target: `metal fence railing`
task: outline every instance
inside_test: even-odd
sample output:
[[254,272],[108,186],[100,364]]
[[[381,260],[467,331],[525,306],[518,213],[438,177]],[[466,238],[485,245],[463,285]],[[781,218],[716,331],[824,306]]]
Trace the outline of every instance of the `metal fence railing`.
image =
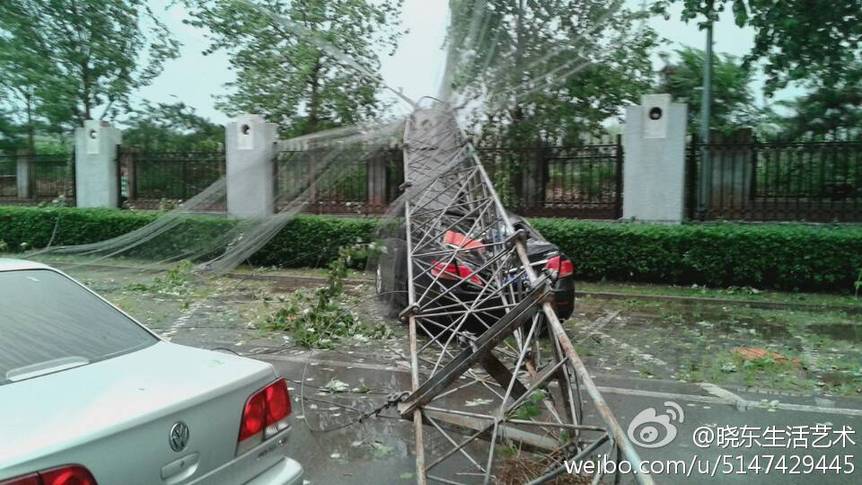
[[313,149],[301,151],[282,151],[277,154],[274,165],[276,208],[284,208],[297,199],[308,204],[307,211],[314,213],[375,214],[384,212],[389,203],[397,197],[397,189],[403,180],[401,149],[387,147],[358,147],[352,150],[326,151]]
[[5,198],[14,198],[18,196],[17,183],[17,157],[0,156],[0,197]]
[[[563,147],[544,147],[524,149],[502,148],[480,148],[477,153],[506,206],[521,214],[531,216],[558,216],[592,218],[618,218],[621,214],[622,192],[622,147],[618,138],[616,143]],[[398,197],[403,179],[403,154],[401,148],[375,148],[371,147],[334,153],[321,150],[283,151],[278,154],[275,165],[277,206],[283,207],[298,195],[304,197],[309,205],[308,211],[316,213],[339,213],[380,214]]]
[[74,160],[72,155],[68,154],[34,155],[24,154],[7,156],[0,156],[0,197],[6,203],[39,203],[64,198],[67,204],[73,203],[75,187]]
[[128,148],[121,147],[118,153],[121,199],[127,205],[139,208],[159,208],[166,203],[175,204],[188,199],[201,192],[224,175],[226,167],[225,153],[221,151],[209,152],[143,152]]
[[622,174],[623,152],[619,137],[614,143],[559,147],[544,146],[528,149],[490,148],[479,148],[478,154],[505,205],[516,212],[529,216],[555,216],[606,219],[615,219],[621,217],[622,203]]
[[[695,219],[718,219],[763,221],[780,220],[862,222],[862,141],[796,141],[792,142],[760,141],[752,137],[737,138],[719,137],[707,146],[694,140],[688,147],[689,164],[688,205],[691,217]],[[710,170],[708,187],[702,205],[698,207],[697,191],[702,177],[704,153],[708,153]]]

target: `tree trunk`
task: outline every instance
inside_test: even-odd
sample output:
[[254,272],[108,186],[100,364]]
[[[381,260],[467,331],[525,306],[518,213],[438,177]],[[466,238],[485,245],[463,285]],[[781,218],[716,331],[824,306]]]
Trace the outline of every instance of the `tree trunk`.
[[322,68],[321,59],[318,57],[310,76],[309,80],[310,88],[308,122],[306,128],[306,134],[317,132],[319,130],[320,116],[320,92],[320,73]]
[[28,149],[30,154],[35,154],[35,128],[33,123],[32,110],[32,93],[28,92],[25,97],[26,106],[27,126],[27,141]]
[[92,120],[91,112],[90,85],[90,74],[88,64],[88,60],[86,60],[81,63],[82,71],[82,87],[83,89],[82,98],[84,109],[83,120]]
[[[522,70],[523,60],[523,42],[524,33],[523,28],[524,0],[519,0],[516,21],[515,35],[516,35],[515,43],[514,76],[512,89],[516,94],[519,90],[519,86],[522,81],[523,74]],[[517,138],[519,135],[519,128],[524,118],[523,110],[520,104],[520,100],[516,95],[513,108],[510,112],[511,121],[510,134]],[[511,140],[519,144],[523,141],[519,139]]]

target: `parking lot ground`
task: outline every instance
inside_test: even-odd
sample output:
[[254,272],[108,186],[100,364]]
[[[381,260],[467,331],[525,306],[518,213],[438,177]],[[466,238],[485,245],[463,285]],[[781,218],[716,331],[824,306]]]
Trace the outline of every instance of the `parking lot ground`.
[[[671,408],[683,410],[684,418],[673,421],[677,436],[661,448],[637,447],[643,460],[674,460],[653,466],[666,467],[683,462],[708,469],[706,474],[694,469],[689,476],[664,471],[657,483],[812,483],[861,483],[860,438],[853,433],[846,442],[824,448],[811,446],[812,430],[826,427],[834,433],[846,426],[855,431],[862,428],[860,316],[826,307],[813,310],[751,308],[745,305],[710,305],[630,299],[607,300],[589,297],[578,300],[576,313],[566,324],[583,358],[623,429],[648,408],[663,416]],[[164,337],[176,343],[243,354],[272,363],[289,380],[294,402],[294,428],[288,452],[304,464],[309,483],[408,483],[414,480],[413,439],[410,424],[398,418],[390,408],[382,416],[355,422],[361,414],[381,406],[389,393],[408,389],[409,370],[403,326],[391,320],[392,333],[384,339],[345,338],[328,350],[312,350],[299,347],[290,333],[263,329],[261,323],[295,288],[281,280],[246,278],[216,278],[169,283],[166,273],[133,273],[123,270],[85,270],[80,267],[71,272]],[[809,434],[783,446],[761,442],[748,447],[717,443],[718,429],[739,431],[743,427],[780,430],[805,428]],[[349,287],[351,308],[366,320],[383,321],[366,300],[368,289],[360,282]],[[695,433],[712,433],[714,442],[703,448],[694,445]],[[832,471],[819,467],[803,475],[808,462],[841,465]],[[784,457],[783,465],[763,473],[768,457]],[[751,468],[757,455],[761,470]]]
[[[748,393],[734,397],[694,384],[597,374],[594,379],[620,422],[625,428],[637,414],[648,408],[664,411],[670,401],[682,407],[685,417],[683,423],[677,423],[677,438],[660,449],[637,448],[642,459],[653,461],[651,467],[672,467],[679,459],[689,464],[693,460],[711,470],[715,463],[720,463],[713,477],[696,469],[689,474],[667,472],[658,474],[659,483],[740,483],[744,481],[760,483],[810,483],[815,476],[821,483],[848,484],[859,483],[859,444],[835,445],[827,449],[760,446],[723,448],[717,445],[701,448],[693,444],[694,431],[708,425],[715,435],[717,428],[740,429],[744,426],[765,430],[770,427],[783,430],[788,426],[801,426],[812,430],[819,423],[835,431],[846,425],[855,430],[862,427],[862,410],[857,402],[839,399],[831,402],[806,398]],[[409,385],[409,370],[405,367],[354,362],[323,355],[296,354],[260,356],[291,379],[294,398],[298,402],[300,392],[313,395],[306,398],[305,409],[297,412],[289,453],[306,465],[311,483],[340,483],[349,479],[364,483],[396,483],[400,480],[413,480],[412,430],[409,422],[398,420],[393,411],[350,426],[359,414],[342,406],[368,411],[385,402],[385,393]],[[806,460],[809,455],[815,464],[821,455],[831,459],[847,457],[855,473],[804,473],[790,470],[790,460]],[[740,456],[747,466],[756,455],[784,456],[788,463],[787,471],[757,472],[752,469],[736,469]],[[366,385],[366,394],[329,392],[325,385],[336,378],[354,390]],[[760,399],[768,399],[772,404],[762,405]],[[334,431],[320,431],[347,425]],[[588,419],[596,419],[588,409]],[[721,473],[731,468],[734,473]]]

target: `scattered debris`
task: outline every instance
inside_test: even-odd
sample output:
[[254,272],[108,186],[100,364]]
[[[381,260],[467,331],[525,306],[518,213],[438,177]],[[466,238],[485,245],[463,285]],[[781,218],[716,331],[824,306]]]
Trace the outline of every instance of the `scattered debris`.
[[350,386],[346,383],[337,379],[333,378],[321,388],[328,391],[331,393],[341,393],[346,392],[350,390]]
[[749,362],[758,362],[769,363],[770,361],[782,365],[790,363],[795,367],[799,367],[801,363],[799,358],[788,359],[787,357],[779,353],[762,348],[752,347],[738,347],[733,350],[733,354],[744,361]]
[[337,343],[346,338],[351,338],[359,344],[365,344],[372,339],[384,339],[392,336],[392,329],[385,323],[370,325],[365,324],[357,313],[345,302],[344,283],[350,261],[354,258],[365,255],[369,251],[368,245],[357,245],[341,248],[338,258],[330,264],[327,285],[316,290],[300,289],[283,299],[281,305],[277,310],[266,317],[264,325],[268,329],[291,331],[296,342],[303,347],[327,349],[335,348]]

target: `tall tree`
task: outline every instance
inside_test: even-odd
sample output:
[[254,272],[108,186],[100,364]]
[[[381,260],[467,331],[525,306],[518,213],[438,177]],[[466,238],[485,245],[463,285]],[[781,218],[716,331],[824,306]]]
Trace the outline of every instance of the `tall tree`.
[[379,115],[383,107],[378,95],[383,83],[378,76],[361,75],[346,63],[356,64],[371,73],[380,70],[380,54],[394,51],[401,32],[398,28],[402,0],[258,0],[254,2],[235,0],[186,0],[192,15],[191,25],[208,28],[211,44],[206,54],[223,48],[230,53],[230,66],[237,74],[236,81],[227,84],[232,92],[219,98],[217,107],[228,114],[251,112],[264,114],[288,135],[305,134],[336,126],[353,124]]
[[818,82],[812,84],[810,92],[794,100],[779,102],[782,106],[791,110],[792,114],[776,120],[782,136],[792,138],[802,136],[828,136],[837,138],[844,137],[856,138],[862,135],[862,61],[848,66],[843,78],[833,83]]
[[[33,67],[17,76],[3,75],[21,94],[34,96],[34,105],[52,126],[68,126],[82,123],[85,119],[104,118],[128,107],[130,94],[136,89],[149,84],[161,72],[165,60],[177,57],[178,45],[144,0],[4,0],[0,5],[0,43],[0,62],[5,62],[4,68],[14,64]],[[100,115],[94,112],[102,107]]]
[[[20,37],[0,38],[0,91],[0,101],[7,112],[6,134],[8,139],[24,136],[21,146],[26,146],[31,153],[35,152],[37,128],[44,126],[42,113],[42,98],[50,93],[49,89],[57,85],[54,73],[47,59],[33,55],[28,50],[27,39]],[[14,133],[9,131],[14,126]]]
[[12,154],[24,146],[24,141],[21,137],[21,128],[13,119],[9,112],[0,109],[0,155],[7,154]]
[[755,31],[755,46],[745,59],[748,64],[762,60],[767,77],[766,90],[769,95],[786,86],[789,82],[817,79],[827,84],[839,82],[846,73],[849,65],[862,60],[862,0],[660,0],[654,4],[655,11],[667,14],[668,5],[675,2],[683,4],[682,20],[717,19],[720,13],[730,8],[738,26],[751,26]]
[[657,35],[641,21],[646,15],[623,8],[621,0],[610,2],[594,0],[563,0],[552,2],[537,2],[521,0],[450,0],[451,18],[446,87],[465,106],[478,105],[473,120],[483,136],[516,144],[534,143],[540,139],[552,142],[573,141],[586,134],[600,130],[602,122],[619,113],[622,106],[639,98],[650,86],[653,75],[649,52],[657,43]]
[[[754,105],[754,98],[751,87],[752,75],[751,71],[743,66],[735,56],[717,54],[714,58],[713,73],[713,105],[711,110],[710,127],[715,130],[728,131],[743,127],[754,127],[760,123],[760,111]],[[687,47],[675,51],[677,59],[671,62],[663,69],[660,84],[660,91],[669,93],[679,100],[685,99],[688,104],[688,129],[695,133],[699,132],[701,119],[701,104],[702,76],[705,56],[704,51]]]
[[123,133],[124,144],[148,151],[207,151],[220,149],[224,142],[224,128],[196,114],[194,109],[181,102],[175,103],[161,103],[155,104],[145,103],[143,107],[134,111],[125,123],[126,127]]

